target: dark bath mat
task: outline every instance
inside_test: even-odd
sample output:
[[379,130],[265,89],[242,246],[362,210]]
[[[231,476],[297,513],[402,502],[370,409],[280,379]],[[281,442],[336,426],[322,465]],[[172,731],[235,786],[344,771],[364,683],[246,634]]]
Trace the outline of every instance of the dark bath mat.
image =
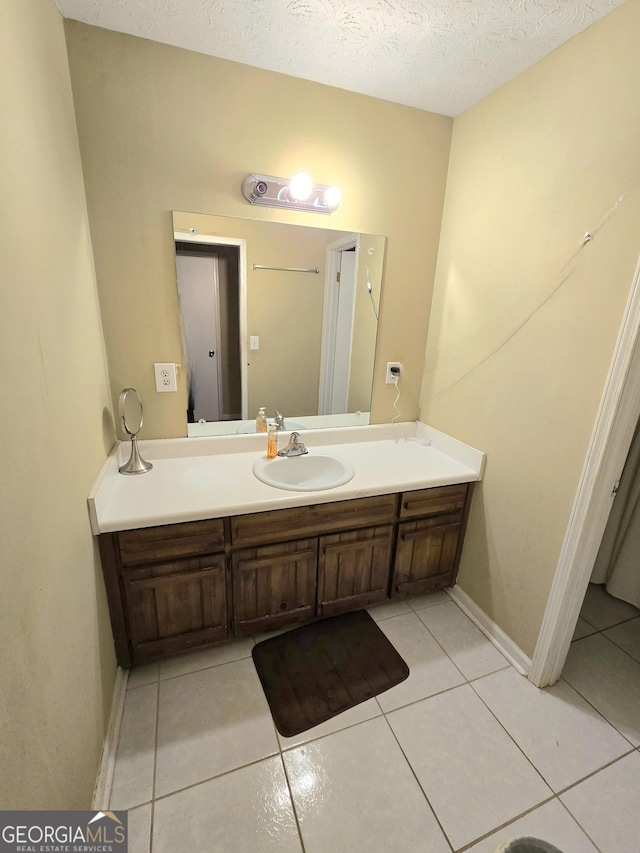
[[362,702],[391,688],[409,677],[409,668],[369,614],[363,610],[333,617],[304,626],[258,643],[252,650],[253,659],[277,728],[282,736],[291,737],[309,729]]

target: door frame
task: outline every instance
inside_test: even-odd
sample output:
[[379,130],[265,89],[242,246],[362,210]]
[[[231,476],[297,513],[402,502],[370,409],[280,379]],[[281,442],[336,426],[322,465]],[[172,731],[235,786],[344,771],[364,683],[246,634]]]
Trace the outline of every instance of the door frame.
[[528,676],[535,685],[542,687],[555,683],[561,675],[572,637],[612,505],[616,487],[622,472],[640,414],[640,259],[636,268],[582,472]]
[[241,418],[245,421],[248,417],[248,381],[247,358],[247,241],[241,238],[225,237],[221,236],[193,234],[189,231],[174,231],[174,241],[196,243],[217,246],[233,246],[239,249],[238,267],[239,289],[239,330],[241,389]]
[[354,231],[328,244],[326,250],[324,298],[320,371],[318,415],[331,413],[331,403],[333,395],[333,369],[336,346],[336,324],[339,296],[339,289],[337,274],[340,269],[340,256],[341,252],[354,248],[356,253],[356,278],[360,247],[360,235]]
[[[207,334],[208,348],[213,348],[216,355],[214,365],[214,373],[210,372],[211,361],[208,365],[207,375],[214,379],[211,406],[202,406],[217,414],[210,420],[219,421],[222,410],[222,395],[221,344],[218,255],[206,255],[192,252],[190,256],[198,261],[212,261],[212,267],[207,270],[212,272],[211,280],[204,286],[213,298],[213,315]],[[180,258],[190,257],[176,248],[176,262],[179,297],[183,308],[187,303],[188,291],[193,289],[193,272],[187,273],[185,269],[182,276]],[[192,310],[187,313],[183,309],[183,331],[189,324],[193,330]],[[192,361],[194,354],[189,355],[189,347],[185,343],[185,348],[190,370],[190,374],[198,364],[197,360]],[[200,303],[197,296],[190,301],[190,306],[193,310],[197,302],[200,310]],[[205,378],[203,369],[201,377]],[[195,400],[194,402],[194,418],[195,416]],[[187,322],[187,316],[192,318]],[[198,309],[198,314],[203,313]]]

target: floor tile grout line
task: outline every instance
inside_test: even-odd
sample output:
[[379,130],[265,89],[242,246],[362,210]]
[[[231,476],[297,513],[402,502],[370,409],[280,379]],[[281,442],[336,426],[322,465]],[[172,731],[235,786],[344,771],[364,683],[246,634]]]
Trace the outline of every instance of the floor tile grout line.
[[191,670],[162,678],[159,679],[160,683],[174,680],[185,676],[194,674],[198,672],[202,672],[206,670],[213,669],[230,664],[235,663],[242,660],[246,660],[252,657],[251,652],[247,655],[244,655],[228,660],[210,664]]
[[586,829],[578,820],[576,816],[572,813],[563,801],[561,800],[558,794],[557,799],[559,804],[567,813],[570,817],[579,827],[593,845],[598,852],[599,853],[606,853],[594,840]]
[[640,617],[640,611],[634,615],[628,616],[621,620],[605,626],[600,627],[593,625],[581,612],[579,615],[580,618],[592,627],[593,627],[595,631],[601,633],[605,631],[618,626],[629,622]]
[[152,789],[151,814],[149,836],[149,853],[153,853],[153,835],[155,811],[155,799],[156,779],[157,765],[158,747],[159,725],[160,695],[160,679],[157,683],[156,704],[155,731],[154,744],[154,759],[153,766]]
[[572,689],[576,691],[593,710],[593,711],[599,715],[622,737],[635,749],[635,746],[628,736],[618,728],[619,727],[594,705],[590,699],[586,696],[568,679],[566,675],[562,674],[561,679],[565,681]]
[[[360,720],[333,731],[318,735],[289,746],[282,746],[280,743],[282,754],[290,752],[301,747],[307,746],[308,744],[316,742],[325,738],[343,731],[346,731],[355,727],[371,721],[378,718],[385,713],[380,708],[380,713],[376,714],[364,720]],[[375,696],[370,698],[376,698]],[[303,735],[303,732],[299,733]]]
[[543,774],[541,770],[539,770],[508,730],[496,714],[484,700],[475,688],[473,684],[470,683],[469,685],[477,697],[493,717],[521,754],[542,780],[544,784],[548,787],[551,793],[555,795],[555,791]]
[[509,820],[497,826],[486,833],[474,839],[461,847],[456,849],[453,853],[464,853],[477,844],[489,838],[494,834],[510,826],[528,815],[558,799],[557,795],[553,795],[518,814]]
[[299,819],[298,817],[296,805],[288,771],[284,759],[284,755],[281,751],[280,756],[279,755],[289,793],[293,813],[301,846],[302,853],[305,853],[305,846]]
[[557,796],[560,797],[569,791],[606,769],[621,761],[631,755],[636,751],[634,747],[628,750],[628,751],[597,768],[576,781],[557,792]]
[[[504,666],[485,674],[469,678],[456,663],[451,654],[448,652],[440,641],[418,615],[419,620],[425,628],[452,663],[460,673],[467,683],[478,679],[502,670],[514,666],[504,656],[500,651],[472,621],[457,603],[457,602],[450,598],[449,602],[443,602],[442,604],[454,604],[460,613],[464,616],[483,639],[491,646],[500,653],[505,662]],[[439,605],[432,605],[429,609]]]
[[627,741],[632,749],[636,748],[632,741],[601,711],[591,702],[589,698],[582,694],[579,689],[568,680],[565,675],[561,675],[560,679],[570,686],[589,706],[592,710],[617,732],[623,739]]
[[231,768],[220,773],[204,778],[163,794],[156,796],[152,802],[156,803],[175,795],[197,787],[202,784],[208,783],[222,778],[238,771],[243,770],[274,758],[281,754],[277,751],[274,752],[250,762],[239,766]]
[[[510,738],[525,758],[538,774],[553,793],[557,796],[582,782],[634,751],[635,747],[631,743],[606,717],[589,703],[595,712],[630,744],[630,749],[622,755],[602,765],[574,782],[570,785],[556,792],[552,787],[550,783],[527,755],[507,729],[500,719],[470,683],[474,692]],[[568,681],[566,683],[574,689],[572,684],[571,686]],[[582,697],[587,702],[586,698]]]
[[[599,632],[604,638],[610,642],[637,663],[640,664],[640,660],[621,646],[614,640],[606,635],[605,631],[612,630],[609,628]],[[619,623],[619,625],[625,624],[627,623]],[[627,621],[634,621],[634,619]],[[617,626],[610,626],[613,627],[619,627]]]
[[439,818],[414,769],[385,713],[383,713],[384,720],[390,731],[392,736],[397,744],[399,749],[427,804],[432,813],[445,840],[451,849],[452,853],[455,849]]
[[634,621],[640,617],[633,617],[633,618],[601,630],[594,628],[593,632],[572,640],[571,645],[593,637],[599,635],[613,645],[638,664],[640,664],[640,660],[621,646],[614,640],[607,636],[605,632],[610,630],[615,627]]
[[[453,659],[435,636],[420,618],[417,611],[411,610],[411,614],[407,613],[397,615],[393,617],[390,617],[390,619],[400,618],[404,616],[405,617],[412,614],[417,617],[419,622],[422,627],[433,640],[440,649],[447,659],[448,659],[464,680],[464,682],[468,683],[468,679],[462,671],[459,666],[458,667]],[[450,602],[442,602],[442,604],[447,604]],[[439,605],[433,605],[428,608],[434,607]],[[460,684],[455,686],[461,686]],[[436,693],[431,695],[437,695]],[[428,698],[427,696],[422,698]],[[407,704],[413,704],[412,702]],[[424,607],[420,609],[425,609]],[[419,699],[415,701],[420,701]]]

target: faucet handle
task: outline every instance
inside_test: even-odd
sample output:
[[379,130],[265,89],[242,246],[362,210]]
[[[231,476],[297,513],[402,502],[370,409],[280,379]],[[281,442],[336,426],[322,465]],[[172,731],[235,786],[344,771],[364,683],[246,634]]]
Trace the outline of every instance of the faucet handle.
[[283,449],[277,452],[279,456],[299,456],[308,453],[304,443],[301,442],[299,432],[293,431],[290,436],[288,445]]

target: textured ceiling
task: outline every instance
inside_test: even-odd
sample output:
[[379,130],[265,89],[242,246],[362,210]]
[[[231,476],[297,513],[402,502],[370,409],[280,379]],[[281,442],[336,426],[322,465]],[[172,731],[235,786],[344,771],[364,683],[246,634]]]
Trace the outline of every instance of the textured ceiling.
[[623,0],[407,0],[171,0],[55,0],[63,16],[91,24],[443,114],[455,116],[621,4]]

